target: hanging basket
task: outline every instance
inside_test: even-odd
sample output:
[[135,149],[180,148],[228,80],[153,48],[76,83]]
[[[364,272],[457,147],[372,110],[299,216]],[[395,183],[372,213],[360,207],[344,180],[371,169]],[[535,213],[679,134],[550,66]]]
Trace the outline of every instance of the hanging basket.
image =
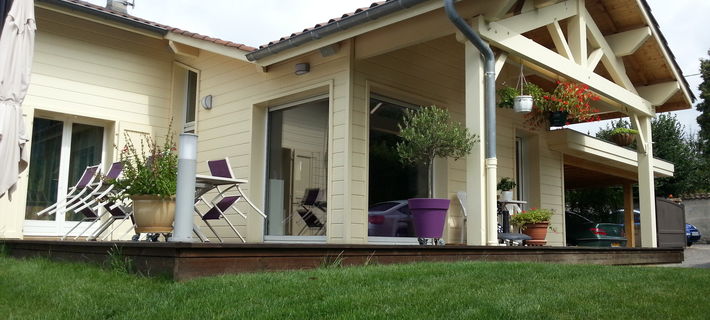
[[628,146],[633,143],[634,139],[635,139],[635,135],[630,133],[618,133],[611,136],[611,140],[620,146]]
[[532,110],[533,102],[533,97],[529,95],[519,95],[521,96],[516,96],[514,99],[514,111],[517,113],[527,113],[531,111]]
[[524,73],[524,67],[522,61],[521,61],[519,78],[517,83],[516,88],[520,94],[514,98],[514,102],[513,106],[515,113],[527,113],[532,111],[533,103],[533,97],[530,95],[526,95],[524,91],[527,84]]
[[567,122],[568,112],[566,111],[552,111],[549,116],[549,120],[551,128],[552,127],[560,127],[565,126]]

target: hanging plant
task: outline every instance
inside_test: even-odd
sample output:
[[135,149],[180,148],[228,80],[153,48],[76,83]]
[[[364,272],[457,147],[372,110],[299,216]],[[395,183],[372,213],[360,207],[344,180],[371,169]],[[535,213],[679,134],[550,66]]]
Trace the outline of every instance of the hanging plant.
[[[548,126],[546,125],[561,126],[567,125],[573,122],[588,122],[600,120],[600,117],[595,115],[599,110],[591,107],[590,102],[600,100],[599,96],[591,91],[587,85],[578,83],[562,82],[557,81],[557,86],[553,92],[542,96],[542,102],[534,106],[532,111],[525,116],[525,123],[531,127],[538,128]],[[552,114],[555,121],[560,122],[550,123]]]

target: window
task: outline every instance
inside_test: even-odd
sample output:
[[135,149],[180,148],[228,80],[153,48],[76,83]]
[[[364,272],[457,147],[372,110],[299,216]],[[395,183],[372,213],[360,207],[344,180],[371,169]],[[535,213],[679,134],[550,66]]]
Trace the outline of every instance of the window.
[[78,180],[87,166],[100,164],[104,156],[105,129],[101,126],[43,118],[35,118],[33,124],[27,198],[25,216],[26,220],[25,229],[25,234],[56,235],[63,234],[61,230],[70,228],[73,224],[65,224],[64,221],[78,221],[82,219],[83,215],[73,212],[69,212],[65,215],[48,215],[38,216],[36,213],[64,198],[68,188],[74,185]]
[[374,95],[370,100],[369,182],[369,204],[395,200],[404,200],[417,197],[426,197],[428,181],[427,172],[423,166],[411,165],[402,165],[396,150],[396,145],[400,140],[398,125],[404,117],[404,110],[408,108],[416,108],[414,105],[381,96]]
[[267,143],[267,235],[278,236],[304,236],[325,235],[327,187],[328,125],[329,99],[320,97],[270,109],[268,116]]
[[185,96],[184,119],[185,119],[183,128],[183,132],[187,132],[194,133],[195,131],[196,110],[197,94],[197,73],[191,70],[187,70],[187,78],[185,91],[186,97]]
[[[428,177],[425,167],[421,165],[403,165],[396,151],[396,145],[400,140],[398,124],[403,120],[405,109],[418,108],[411,104],[389,98],[376,95],[372,95],[370,102],[369,161],[369,192],[368,197],[370,205],[381,203],[393,203],[400,206],[395,210],[381,209],[385,217],[384,219],[369,219],[368,236],[391,237],[409,237],[415,235],[409,211],[405,200],[412,198],[427,197]],[[393,202],[401,199],[404,202]],[[371,207],[369,212],[375,212]]]
[[181,128],[182,132],[189,133],[195,133],[196,129],[198,91],[199,74],[198,71],[181,64],[175,63],[173,71],[173,92],[172,96],[173,112],[173,118],[175,123],[175,127]]

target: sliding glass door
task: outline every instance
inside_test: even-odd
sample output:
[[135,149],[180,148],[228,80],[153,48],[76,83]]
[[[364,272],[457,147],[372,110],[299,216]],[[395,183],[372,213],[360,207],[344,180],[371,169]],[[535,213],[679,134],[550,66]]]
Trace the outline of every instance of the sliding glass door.
[[268,121],[267,164],[267,211],[269,215],[267,221],[267,235],[276,236],[306,236],[325,235],[326,215],[328,136],[328,110],[329,104],[327,98],[316,98],[269,109]]

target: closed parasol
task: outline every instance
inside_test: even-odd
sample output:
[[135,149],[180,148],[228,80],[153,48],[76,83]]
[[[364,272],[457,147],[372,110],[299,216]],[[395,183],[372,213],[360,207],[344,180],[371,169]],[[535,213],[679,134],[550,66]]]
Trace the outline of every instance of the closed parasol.
[[28,154],[25,145],[28,141],[26,134],[21,105],[26,94],[29,84],[34,45],[34,38],[36,27],[34,15],[34,0],[14,0],[8,13],[0,37],[0,198],[6,193],[10,194],[14,189],[20,174],[27,166]]

